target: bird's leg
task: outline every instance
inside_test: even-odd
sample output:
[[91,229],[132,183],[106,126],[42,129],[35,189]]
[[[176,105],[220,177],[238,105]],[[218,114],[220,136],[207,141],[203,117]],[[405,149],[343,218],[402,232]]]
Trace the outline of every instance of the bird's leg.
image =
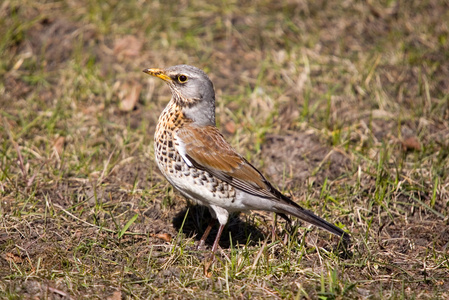
[[206,238],[207,238],[212,228],[216,222],[216,219],[212,218],[209,223],[205,231],[202,236],[198,245],[198,248],[199,250],[203,248],[205,245]]
[[212,253],[210,257],[205,262],[204,271],[206,276],[210,277],[211,274],[207,272],[215,260],[215,254],[218,248],[219,241],[224,228],[225,224],[220,224],[212,249]]
[[220,238],[224,228],[225,224],[220,224],[219,227],[214,243],[212,248],[212,252],[214,255],[216,251],[217,251]]

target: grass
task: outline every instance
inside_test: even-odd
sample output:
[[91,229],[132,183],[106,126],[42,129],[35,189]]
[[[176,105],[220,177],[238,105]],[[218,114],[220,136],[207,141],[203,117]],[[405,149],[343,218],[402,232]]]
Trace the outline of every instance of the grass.
[[[448,244],[449,130],[448,3],[442,0],[430,0],[408,3],[397,1],[364,2],[218,1],[160,2],[124,1],[98,1],[44,2],[9,0],[0,6],[0,293],[2,299],[40,298],[107,299],[190,298],[401,299],[448,299],[449,281]],[[210,278],[204,276],[202,261],[208,253],[196,250],[197,241],[207,225],[209,213],[200,207],[188,205],[160,174],[154,161],[152,136],[159,115],[170,97],[168,87],[140,72],[143,68],[168,66],[183,63],[193,64],[205,70],[214,82],[217,95],[217,123],[227,140],[295,201],[353,234],[353,244],[346,254],[328,234],[295,221],[291,227],[278,219],[275,239],[271,233],[273,214],[256,212],[233,216],[222,237],[221,248]],[[127,100],[132,102],[131,110],[125,109]],[[209,248],[216,232],[210,233]]]

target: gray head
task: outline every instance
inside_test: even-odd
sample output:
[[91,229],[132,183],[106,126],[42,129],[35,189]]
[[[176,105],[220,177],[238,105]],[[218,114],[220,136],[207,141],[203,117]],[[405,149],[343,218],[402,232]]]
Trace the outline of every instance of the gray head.
[[213,84],[207,75],[201,70],[195,67],[187,65],[177,65],[163,69],[154,68],[146,69],[143,72],[163,79],[169,86],[173,95],[173,99],[182,110],[186,117],[193,120],[195,124],[202,126],[211,125],[215,125],[215,94]]

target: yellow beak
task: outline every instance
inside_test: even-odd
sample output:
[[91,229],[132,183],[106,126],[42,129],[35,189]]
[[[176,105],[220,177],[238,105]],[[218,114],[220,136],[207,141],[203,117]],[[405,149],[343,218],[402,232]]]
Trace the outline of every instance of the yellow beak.
[[144,70],[143,71],[143,72],[153,76],[158,77],[165,81],[169,82],[173,80],[167,75],[165,73],[163,69],[153,68],[149,68]]

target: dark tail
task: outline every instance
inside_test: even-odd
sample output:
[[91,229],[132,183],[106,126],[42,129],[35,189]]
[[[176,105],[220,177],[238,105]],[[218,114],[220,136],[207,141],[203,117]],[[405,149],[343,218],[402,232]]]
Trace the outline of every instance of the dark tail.
[[311,224],[326,230],[333,234],[343,238],[346,242],[350,242],[351,238],[350,235],[338,227],[330,223],[319,217],[310,211],[303,208],[289,199],[292,204],[288,204],[280,205],[276,207],[279,211],[281,213],[289,214],[294,216],[298,218]]
[[267,186],[267,188],[279,202],[278,204],[274,205],[275,212],[281,214],[279,215],[287,220],[290,220],[284,215],[287,214],[292,215],[311,224],[326,230],[342,238],[345,242],[349,243],[351,239],[350,235],[338,227],[330,223],[319,217],[310,211],[303,208],[293,201],[288,197],[284,195],[278,190],[271,185],[271,183],[266,180],[260,172],[256,170],[262,177],[264,182]]

